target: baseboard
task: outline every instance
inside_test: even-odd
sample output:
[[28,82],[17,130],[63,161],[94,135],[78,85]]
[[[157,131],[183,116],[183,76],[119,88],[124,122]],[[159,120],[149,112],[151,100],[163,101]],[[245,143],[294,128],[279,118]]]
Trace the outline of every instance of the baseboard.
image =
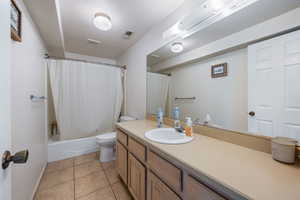
[[43,167],[39,177],[36,183],[32,194],[32,198],[30,199],[35,200],[35,196],[37,192],[42,178],[44,174],[45,170],[47,166],[47,164],[45,164],[44,167]]
[[73,157],[83,155],[89,153],[95,152],[99,150],[98,146],[96,142],[96,138],[94,137],[90,137],[88,138],[84,138],[72,140],[68,140],[55,142],[51,143],[48,144],[48,162],[59,161],[57,160],[62,160]]

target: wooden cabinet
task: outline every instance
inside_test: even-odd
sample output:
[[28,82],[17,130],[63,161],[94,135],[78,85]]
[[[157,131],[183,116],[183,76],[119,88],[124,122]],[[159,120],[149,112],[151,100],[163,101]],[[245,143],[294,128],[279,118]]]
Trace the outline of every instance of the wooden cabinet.
[[117,158],[116,162],[117,168],[117,170],[120,176],[127,185],[127,160],[128,162],[127,150],[121,143],[117,142],[116,150]]
[[183,166],[179,167],[170,160],[155,151],[145,143],[140,142],[133,137],[119,130],[118,129],[117,146],[117,158],[116,163],[118,174],[127,186],[128,189],[135,200],[182,200],[180,199],[189,200],[226,200],[217,193],[188,174]]
[[133,154],[139,159],[143,162],[147,161],[146,160],[146,147],[135,140],[131,138],[129,138],[128,143],[128,147],[129,151]]
[[128,137],[127,134],[126,134],[119,130],[117,130],[117,137],[118,141],[124,145],[125,146],[127,146]]
[[158,178],[152,173],[149,173],[148,180],[148,200],[180,200],[180,198],[166,185]]
[[145,200],[145,196],[146,186],[145,182],[146,178],[146,168],[131,154],[129,154],[128,159],[128,188],[136,200]]
[[185,200],[224,200],[226,199],[216,193],[212,190],[201,183],[192,177],[190,176],[187,177],[186,185],[186,189],[187,199]]
[[172,164],[155,153],[151,151],[149,151],[148,154],[148,162],[151,169],[152,170],[162,179],[169,185],[177,192],[179,193],[181,191],[182,185],[182,175],[181,170]]

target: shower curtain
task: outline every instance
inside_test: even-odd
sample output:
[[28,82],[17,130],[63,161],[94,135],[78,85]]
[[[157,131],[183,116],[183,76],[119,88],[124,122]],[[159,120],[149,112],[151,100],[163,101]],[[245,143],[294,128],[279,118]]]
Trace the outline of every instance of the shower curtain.
[[166,75],[155,73],[148,72],[147,75],[147,113],[153,114],[157,114],[158,108],[162,108],[165,113],[166,113],[166,106],[168,95],[170,81],[170,77]]
[[122,70],[119,68],[111,67],[104,65],[94,64],[82,62],[65,60],[56,60],[52,59],[47,62],[50,77],[50,81],[53,97],[55,114],[60,132],[60,139],[62,140],[82,138],[96,135],[100,133],[109,132],[114,129],[114,125],[117,121],[120,115],[123,97],[122,83],[121,79],[122,75]]

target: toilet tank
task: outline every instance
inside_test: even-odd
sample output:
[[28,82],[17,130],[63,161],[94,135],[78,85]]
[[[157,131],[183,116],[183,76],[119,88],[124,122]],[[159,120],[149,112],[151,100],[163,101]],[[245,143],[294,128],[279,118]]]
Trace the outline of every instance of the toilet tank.
[[136,120],[138,119],[128,116],[121,116],[120,118],[120,122],[131,121]]

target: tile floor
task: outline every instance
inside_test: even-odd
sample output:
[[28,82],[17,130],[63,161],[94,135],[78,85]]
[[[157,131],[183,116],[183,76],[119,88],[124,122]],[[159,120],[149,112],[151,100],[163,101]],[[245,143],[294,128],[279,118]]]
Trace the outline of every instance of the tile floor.
[[48,164],[36,195],[35,200],[132,200],[132,198],[124,185],[119,178],[115,168],[115,162],[101,163],[98,160],[98,153],[92,153],[81,156],[61,161],[58,161]]

